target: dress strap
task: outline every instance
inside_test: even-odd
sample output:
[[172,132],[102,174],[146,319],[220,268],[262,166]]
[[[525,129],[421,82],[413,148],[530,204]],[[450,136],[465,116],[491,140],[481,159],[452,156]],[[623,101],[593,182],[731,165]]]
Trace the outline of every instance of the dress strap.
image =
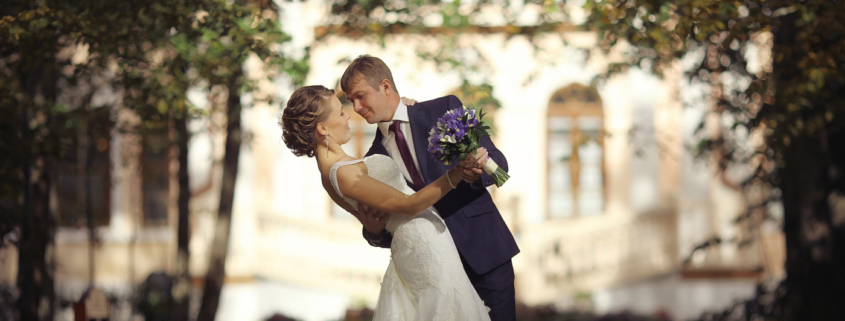
[[338,184],[336,175],[338,169],[342,166],[354,164],[362,161],[365,159],[355,159],[357,160],[345,161],[341,161],[334,163],[330,169],[329,177],[332,185],[336,193],[342,198],[344,198],[344,196],[339,189],[339,185]]

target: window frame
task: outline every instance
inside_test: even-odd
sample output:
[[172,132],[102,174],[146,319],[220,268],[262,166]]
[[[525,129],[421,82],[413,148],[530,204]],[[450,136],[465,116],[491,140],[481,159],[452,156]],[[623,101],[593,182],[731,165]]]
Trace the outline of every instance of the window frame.
[[[86,208],[87,202],[94,199],[87,196],[86,175],[90,175],[80,162],[81,153],[85,153],[86,162],[96,162],[101,157],[105,159],[106,164],[88,164],[96,174],[102,174],[99,178],[102,184],[103,191],[94,191],[95,186],[92,186],[92,192],[102,192],[101,203],[91,205],[94,212],[94,226],[99,227],[109,226],[111,220],[112,192],[112,171],[114,164],[112,157],[112,147],[111,135],[113,127],[111,123],[109,109],[102,109],[88,115],[84,123],[88,125],[87,128],[76,130],[76,137],[64,137],[60,143],[61,148],[72,154],[59,159],[50,176],[55,183],[50,186],[53,201],[50,207],[56,218],[57,227],[80,228],[87,226]],[[65,212],[71,204],[63,204],[62,197],[67,195],[62,189],[63,175],[67,174],[66,168],[72,171],[73,181],[78,188],[74,191],[73,196],[86,199],[78,205],[79,216],[73,217]],[[103,213],[102,217],[96,216],[97,212]],[[88,159],[93,155],[96,159]]]
[[[598,142],[601,149],[601,178],[602,210],[595,216],[600,216],[607,211],[607,184],[606,155],[604,138],[605,134],[604,115],[601,98],[594,88],[578,84],[571,84],[555,91],[549,99],[544,125],[546,126],[546,139],[544,149],[544,159],[546,163],[545,190],[546,197],[545,204],[545,220],[557,220],[576,219],[584,217],[579,206],[579,191],[580,183],[578,179],[571,181],[572,205],[571,215],[564,217],[557,217],[552,215],[551,208],[552,193],[550,176],[552,164],[549,158],[549,147],[553,133],[549,123],[553,117],[565,117],[570,119],[572,124],[571,145],[573,149],[571,155],[576,158],[576,163],[581,164],[576,149],[580,146],[579,141],[581,131],[578,121],[579,117],[598,117],[600,124],[598,136]],[[575,165],[570,162],[570,174],[573,178],[572,170]],[[556,101],[557,96],[565,97],[562,102]]]
[[[141,129],[139,135],[140,150],[137,157],[138,166],[137,170],[138,176],[139,197],[140,225],[146,227],[166,227],[171,225],[171,215],[172,184],[173,174],[171,171],[171,164],[175,159],[175,147],[172,140],[173,132],[171,121],[166,121],[164,127],[159,129]],[[164,194],[166,199],[163,203],[165,211],[165,217],[161,220],[150,220],[147,215],[146,207],[146,203],[148,195],[145,192],[145,178],[147,174],[144,169],[147,162],[146,156],[148,152],[148,148],[147,144],[151,136],[161,136],[154,139],[161,139],[164,145],[160,153],[165,161],[162,165],[166,174],[166,186]]]

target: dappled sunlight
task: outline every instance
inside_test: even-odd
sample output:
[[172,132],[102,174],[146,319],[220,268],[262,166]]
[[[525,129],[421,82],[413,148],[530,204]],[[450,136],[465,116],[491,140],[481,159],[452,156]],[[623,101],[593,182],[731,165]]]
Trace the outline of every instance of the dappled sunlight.
[[[351,62],[363,54],[379,58],[389,67],[389,87],[339,95],[349,139],[340,149],[355,159],[371,152],[391,154],[408,177],[446,170],[427,150],[429,128],[410,130],[434,106],[415,114],[394,113],[412,137],[413,161],[403,162],[395,131],[383,130],[357,114],[395,93],[422,105],[452,94],[463,104],[484,113],[497,163],[507,164],[508,184],[486,188],[460,182],[434,206],[446,225],[428,215],[438,234],[448,231],[470,279],[478,268],[500,269],[512,245],[517,320],[827,320],[845,314],[844,297],[842,260],[845,247],[845,104],[844,9],[837,1],[679,1],[655,3],[623,1],[428,1],[418,2],[331,0],[295,2],[257,1],[134,2],[93,0],[84,2],[12,0],[0,8],[0,91],[0,301],[0,320],[69,320],[107,305],[110,320],[372,320],[389,264],[395,263],[389,240],[362,228],[362,222],[331,199],[317,158],[296,156],[286,147],[281,118],[295,89],[308,84],[336,88]],[[312,135],[327,154],[335,155],[322,133]],[[423,182],[436,185],[437,175]]]

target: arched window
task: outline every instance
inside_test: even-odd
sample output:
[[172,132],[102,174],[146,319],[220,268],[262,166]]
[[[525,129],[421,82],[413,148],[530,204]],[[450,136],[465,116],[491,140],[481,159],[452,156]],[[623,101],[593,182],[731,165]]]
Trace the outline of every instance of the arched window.
[[573,84],[554,93],[549,101],[547,126],[548,130],[547,160],[548,168],[548,184],[547,189],[548,197],[547,212],[550,219],[597,215],[604,211],[605,203],[605,179],[603,151],[603,111],[600,98],[595,89],[577,84]]

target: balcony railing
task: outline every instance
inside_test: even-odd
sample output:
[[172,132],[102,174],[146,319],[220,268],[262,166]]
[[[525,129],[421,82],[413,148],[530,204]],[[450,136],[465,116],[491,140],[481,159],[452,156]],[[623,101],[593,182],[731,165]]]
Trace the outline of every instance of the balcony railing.
[[555,221],[524,227],[520,237],[522,251],[517,266],[517,294],[522,301],[529,304],[539,304],[550,303],[563,295],[587,292],[669,272],[678,266],[676,216],[673,210],[666,210],[630,215],[614,215]]
[[372,248],[361,236],[361,225],[355,220],[329,220],[321,221],[268,214],[258,215],[259,225],[256,243],[258,247],[255,270],[258,276],[294,284],[343,292],[354,298],[375,304],[383,275],[388,265],[390,254],[389,249]]

